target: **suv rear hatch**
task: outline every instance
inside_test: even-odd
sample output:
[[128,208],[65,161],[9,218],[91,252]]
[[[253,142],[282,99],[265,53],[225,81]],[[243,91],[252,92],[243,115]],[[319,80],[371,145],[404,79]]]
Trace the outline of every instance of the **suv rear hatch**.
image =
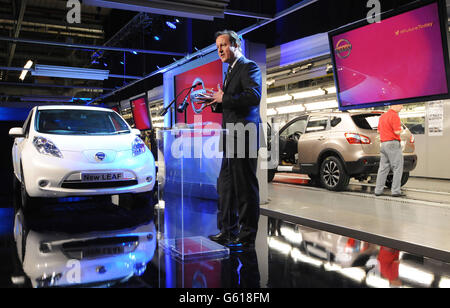
[[[370,143],[361,143],[364,153],[369,154],[380,154],[380,137],[378,131],[378,125],[379,119],[383,112],[379,112],[375,111],[376,112],[357,114],[351,116],[353,121],[358,129],[357,133],[367,137],[370,139]],[[401,138],[402,148],[404,153],[413,153],[415,149],[414,142],[414,138],[407,128],[402,123],[403,130],[401,134]]]

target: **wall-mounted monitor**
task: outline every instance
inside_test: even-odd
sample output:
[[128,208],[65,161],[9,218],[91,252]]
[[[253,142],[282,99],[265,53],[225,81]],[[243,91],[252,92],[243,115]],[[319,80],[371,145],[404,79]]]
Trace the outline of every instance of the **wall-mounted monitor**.
[[369,23],[366,19],[329,32],[329,39],[339,106],[340,110],[354,109],[442,99],[449,99],[449,61],[447,41],[448,26],[445,2],[440,0],[426,0],[381,14],[381,19],[379,23]]
[[147,130],[152,129],[151,121],[148,106],[146,95],[144,95],[144,96],[130,100],[135,127],[136,128],[140,130]]

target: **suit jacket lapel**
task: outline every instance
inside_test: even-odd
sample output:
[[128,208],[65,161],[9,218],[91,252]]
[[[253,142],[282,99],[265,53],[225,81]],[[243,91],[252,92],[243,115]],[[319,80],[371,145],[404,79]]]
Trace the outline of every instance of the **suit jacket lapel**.
[[235,65],[229,74],[229,77],[227,74],[226,79],[226,84],[224,87],[223,91],[225,92],[228,88],[232,80],[232,79],[241,68],[242,67],[241,64],[243,60],[243,56],[242,55],[237,61]]

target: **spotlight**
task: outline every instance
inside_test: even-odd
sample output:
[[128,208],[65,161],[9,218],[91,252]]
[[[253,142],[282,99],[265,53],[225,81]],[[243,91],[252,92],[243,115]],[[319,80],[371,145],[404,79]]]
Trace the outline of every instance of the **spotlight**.
[[172,29],[176,29],[176,25],[172,22],[170,21],[166,21],[166,25],[170,28]]
[[135,51],[133,51],[131,52],[135,55],[139,54]]
[[152,38],[154,38],[154,40],[159,41],[160,39],[160,37],[156,35]]

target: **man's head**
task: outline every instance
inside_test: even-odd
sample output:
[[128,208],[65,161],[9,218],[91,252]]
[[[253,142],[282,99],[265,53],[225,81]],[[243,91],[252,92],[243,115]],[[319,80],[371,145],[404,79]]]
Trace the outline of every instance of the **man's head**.
[[390,108],[396,112],[398,113],[403,109],[403,105],[399,104],[400,105],[392,105]]
[[233,31],[227,30],[223,30],[225,31],[220,31],[215,33],[217,51],[220,58],[224,63],[232,64],[236,58],[238,58],[241,54],[241,41],[238,35]]

